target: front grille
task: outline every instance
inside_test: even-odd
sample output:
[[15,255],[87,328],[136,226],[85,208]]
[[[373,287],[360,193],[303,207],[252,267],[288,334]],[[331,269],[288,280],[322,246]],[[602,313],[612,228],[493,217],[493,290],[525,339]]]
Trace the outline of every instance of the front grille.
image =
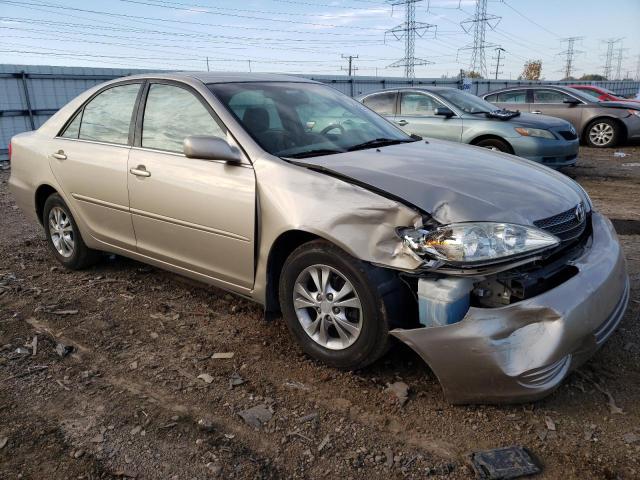
[[578,206],[561,213],[541,220],[534,221],[535,226],[554,235],[564,242],[572,240],[580,236],[584,231],[587,223],[588,215],[584,215],[581,222],[576,214]]
[[560,131],[558,132],[564,139],[569,140],[574,140],[577,138],[577,134],[575,132],[569,131]]

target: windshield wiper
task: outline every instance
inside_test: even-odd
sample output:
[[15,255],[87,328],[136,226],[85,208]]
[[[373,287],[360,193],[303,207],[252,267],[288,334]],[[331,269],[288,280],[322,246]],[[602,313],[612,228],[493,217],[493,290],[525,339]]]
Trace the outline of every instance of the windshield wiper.
[[370,148],[392,145],[403,143],[407,143],[417,141],[417,139],[399,139],[381,138],[377,138],[350,147],[346,150],[351,151],[360,150]]
[[283,155],[284,157],[293,158],[304,158],[318,156],[329,155],[333,154],[344,153],[346,150],[330,149],[315,149],[307,151],[287,155]]

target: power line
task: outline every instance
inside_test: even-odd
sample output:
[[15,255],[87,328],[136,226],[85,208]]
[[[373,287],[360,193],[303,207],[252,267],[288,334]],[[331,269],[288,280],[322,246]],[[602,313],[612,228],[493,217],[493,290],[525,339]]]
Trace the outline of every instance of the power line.
[[389,67],[404,67],[405,71],[405,77],[410,78],[415,78],[415,65],[427,65],[433,62],[415,57],[415,44],[416,36],[423,37],[427,31],[433,28],[437,28],[436,25],[415,21],[415,4],[424,0],[391,0],[390,3],[393,6],[403,5],[405,9],[405,22],[391,29],[387,33],[391,34],[398,40],[405,39],[405,54],[403,58],[389,65]]
[[501,4],[502,3],[513,11],[520,16],[532,24],[549,33],[554,36],[559,38],[561,36],[556,33],[550,30],[544,26],[534,21],[528,16],[522,13],[509,4],[506,0],[501,0]]
[[474,16],[462,21],[460,25],[467,32],[473,30],[474,34],[473,44],[458,50],[472,50],[470,65],[470,71],[475,72],[485,77],[487,73],[485,49],[498,46],[494,44],[487,44],[485,40],[487,26],[493,30],[500,21],[501,17],[487,13],[487,0],[476,0],[476,6]]
[[565,55],[566,58],[564,68],[563,66],[564,76],[565,79],[569,79],[574,68],[573,62],[574,56],[584,52],[583,51],[575,50],[574,46],[576,41],[583,39],[585,37],[566,37],[561,40],[562,43],[567,43],[567,49],[564,51],[559,53],[559,55]]

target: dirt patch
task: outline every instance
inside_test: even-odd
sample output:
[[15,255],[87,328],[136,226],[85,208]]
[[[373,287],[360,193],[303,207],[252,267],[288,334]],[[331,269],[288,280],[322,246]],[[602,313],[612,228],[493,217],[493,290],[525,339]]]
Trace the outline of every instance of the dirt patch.
[[[632,290],[630,306],[620,327],[597,355],[547,399],[530,405],[453,407],[444,401],[437,380],[412,351],[400,345],[374,365],[355,373],[338,372],[310,360],[293,344],[282,321],[264,322],[260,307],[224,292],[178,280],[175,276],[123,258],[109,257],[85,272],[68,272],[60,268],[47,250],[40,228],[27,222],[7,191],[8,172],[0,172],[0,208],[3,213],[0,243],[0,446],[0,478],[115,478],[132,477],[152,479],[215,478],[438,478],[469,479],[475,477],[464,461],[468,452],[518,444],[530,448],[543,464],[542,478],[638,478],[640,469],[640,401],[640,248],[637,234],[619,228],[628,261]],[[615,219],[639,220],[640,171],[620,164],[638,162],[638,147],[626,147],[624,158],[614,157],[613,152],[582,149],[578,166],[568,171],[588,190],[597,207]],[[403,406],[387,387],[397,381],[409,385],[408,399]],[[246,423],[239,413],[258,406],[263,420],[257,428]],[[55,349],[60,342],[75,349],[63,357]],[[230,353],[233,358],[213,358],[214,353]]]
[[612,222],[618,235],[640,235],[640,220],[613,219],[611,219],[611,223]]

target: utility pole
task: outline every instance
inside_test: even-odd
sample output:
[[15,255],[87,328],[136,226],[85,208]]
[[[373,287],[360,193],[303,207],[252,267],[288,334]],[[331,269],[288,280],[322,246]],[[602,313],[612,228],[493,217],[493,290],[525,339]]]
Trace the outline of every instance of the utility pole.
[[559,55],[565,55],[565,65],[563,69],[564,73],[564,78],[568,79],[573,71],[574,67],[573,61],[576,54],[584,53],[581,51],[575,50],[574,46],[576,41],[583,39],[585,37],[569,37],[561,39],[562,43],[567,43],[567,49],[564,51],[559,53]]
[[251,65],[251,61],[250,59],[246,61],[248,61],[248,69],[250,73],[252,72]]
[[357,69],[358,71],[357,67],[353,66],[353,60],[359,58],[358,55],[347,55],[349,56],[341,55],[342,59],[347,59],[348,61],[348,68],[346,69],[345,70],[343,66],[340,70],[344,70],[348,72],[348,75],[350,78]]
[[206,60],[207,71],[210,71],[209,64],[209,59],[207,55]]
[[498,58],[494,57],[492,58],[496,59],[495,69],[495,77],[496,81],[498,79],[498,75],[502,73],[500,70],[501,52],[505,52],[507,51],[503,48],[501,47],[497,47],[494,49],[497,53],[497,57]]
[[487,25],[492,31],[500,21],[501,17],[487,13],[487,0],[476,0],[475,14],[460,23],[464,31],[468,33],[473,30],[474,39],[472,44],[458,50],[471,50],[470,71],[475,72],[484,77],[487,75],[487,71],[485,49],[498,46],[494,44],[487,44],[485,40],[486,30]]
[[387,34],[392,34],[396,40],[404,39],[405,43],[405,54],[403,58],[389,65],[389,67],[404,67],[405,71],[405,77],[410,78],[415,78],[415,65],[427,65],[433,63],[429,61],[415,57],[415,43],[416,35],[422,38],[429,29],[437,29],[436,25],[415,21],[415,13],[416,3],[424,0],[389,0],[389,3],[393,6],[401,5],[405,7],[405,22],[385,32],[385,40]]
[[611,79],[612,69],[613,55],[614,49],[617,43],[622,41],[622,38],[610,38],[605,41],[607,45],[607,50],[605,56],[605,63],[603,71],[604,78]]

